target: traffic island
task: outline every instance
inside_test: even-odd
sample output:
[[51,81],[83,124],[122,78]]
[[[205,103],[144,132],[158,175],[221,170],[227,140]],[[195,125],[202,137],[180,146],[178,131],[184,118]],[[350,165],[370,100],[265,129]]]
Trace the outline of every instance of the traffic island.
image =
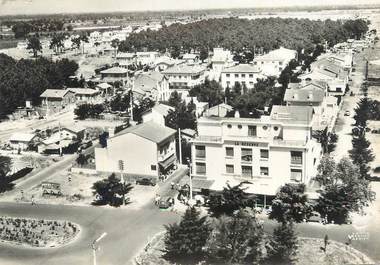
[[68,221],[21,218],[4,217],[0,217],[0,241],[10,244],[34,248],[53,248],[65,245],[69,243],[79,234],[80,230],[79,225]]
[[[363,253],[348,245],[338,242],[329,239],[325,249],[325,240],[321,238],[298,237],[298,243],[299,243],[295,265],[308,265],[312,264],[327,265],[340,265],[363,264],[374,264],[376,263]],[[153,265],[157,264],[166,265],[174,265],[174,264],[164,259],[165,243],[164,245],[165,232],[160,232],[153,237],[135,259],[135,264],[140,265]],[[208,264],[206,261],[201,264]]]

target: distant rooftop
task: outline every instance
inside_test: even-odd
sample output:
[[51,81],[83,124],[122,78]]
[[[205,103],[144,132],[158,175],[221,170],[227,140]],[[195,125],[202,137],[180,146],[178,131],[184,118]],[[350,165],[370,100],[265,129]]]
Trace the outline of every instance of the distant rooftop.
[[182,64],[180,65],[176,65],[167,69],[162,72],[164,74],[199,74],[205,71],[206,70],[205,67],[198,65],[190,65]]
[[69,92],[73,92],[69,90],[59,89],[46,89],[40,96],[40,97],[47,98],[62,98]]
[[82,95],[91,95],[98,94],[99,92],[99,91],[94,89],[88,88],[68,88],[68,90],[69,90],[75,93],[75,94]]
[[238,64],[238,65],[223,69],[222,72],[223,73],[258,73],[260,72],[259,68],[250,64]]
[[325,95],[325,93],[323,90],[316,88],[312,89],[287,89],[284,96],[284,101],[289,102],[322,102]]
[[121,131],[120,133],[114,136],[115,137],[129,133],[131,133],[139,136],[149,140],[158,144],[162,142],[176,133],[176,131],[168,127],[160,125],[154,122],[148,122],[144,123],[134,126],[133,126]]
[[273,61],[281,60],[279,61],[286,60],[290,60],[294,58],[296,58],[297,52],[297,51],[289,49],[283,47],[280,47],[280,48],[269,52],[269,53],[259,56],[258,57],[254,59],[254,61],[259,60],[275,60]]
[[119,67],[113,67],[108,69],[107,69],[100,72],[102,74],[124,74],[128,72],[129,71],[125,68]]

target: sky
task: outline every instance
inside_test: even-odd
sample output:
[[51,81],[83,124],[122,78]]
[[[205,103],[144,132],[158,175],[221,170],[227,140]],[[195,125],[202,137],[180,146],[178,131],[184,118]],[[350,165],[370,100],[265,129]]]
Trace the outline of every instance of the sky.
[[350,5],[373,4],[380,4],[380,0],[0,0],[0,15],[13,14],[29,14],[52,13],[73,13],[126,11],[142,11],[175,10],[226,8],[262,7],[295,6],[332,5]]

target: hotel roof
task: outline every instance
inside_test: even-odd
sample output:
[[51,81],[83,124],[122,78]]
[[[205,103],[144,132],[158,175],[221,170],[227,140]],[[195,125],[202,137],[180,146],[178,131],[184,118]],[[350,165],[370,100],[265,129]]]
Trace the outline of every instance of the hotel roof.
[[309,124],[312,120],[313,112],[313,108],[310,106],[284,106],[276,105],[271,108],[273,109],[272,110],[270,116],[271,120],[288,123],[298,123]]
[[260,72],[259,68],[250,64],[238,64],[238,65],[223,69],[222,72],[223,73],[256,73]]

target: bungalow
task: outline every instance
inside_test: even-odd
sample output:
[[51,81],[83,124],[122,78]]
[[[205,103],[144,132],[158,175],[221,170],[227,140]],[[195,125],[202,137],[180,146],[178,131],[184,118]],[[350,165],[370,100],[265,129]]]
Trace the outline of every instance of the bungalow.
[[158,104],[154,106],[154,107],[143,114],[142,117],[144,123],[147,122],[152,121],[163,126],[165,126],[165,119],[170,112],[170,111],[174,111],[174,108],[170,106],[163,104]]
[[296,59],[298,55],[297,51],[280,47],[280,48],[269,52],[269,53],[254,58],[253,63],[256,66],[261,70],[264,75],[269,76],[279,76],[284,68],[288,65],[291,60]]
[[116,58],[117,63],[122,67],[127,67],[129,65],[136,63],[136,54],[134,53],[117,53]]
[[67,88],[70,90],[75,93],[75,95],[77,103],[95,103],[99,101],[101,92],[99,90],[88,88]]
[[36,134],[28,133],[14,133],[10,138],[9,142],[12,149],[16,150],[23,151],[27,150],[32,144],[36,143],[37,138]]
[[47,89],[39,96],[42,100],[42,104],[41,105],[42,107],[47,109],[47,112],[51,111],[56,112],[66,108],[66,107],[71,105],[75,103],[76,99],[75,94],[74,92],[68,89],[64,90],[65,89]]
[[221,73],[221,82],[222,86],[224,89],[228,87],[231,88],[238,83],[240,83],[240,85],[245,86],[250,89],[252,89],[259,78],[263,78],[264,77],[261,72],[261,71],[258,67],[248,64],[240,64],[238,65],[223,69]]
[[106,148],[95,148],[95,159],[96,169],[98,172],[117,173],[123,173],[124,177],[137,179],[140,178],[147,178],[158,179],[161,174],[165,174],[168,169],[175,166],[177,158],[176,156],[175,137],[176,131],[170,128],[158,124],[151,121],[125,129],[113,137],[108,138]]
[[110,94],[111,89],[112,91],[113,86],[107,83],[100,83],[98,84],[97,84],[95,88],[101,92],[101,95],[106,95]]
[[169,84],[167,79],[164,75],[159,72],[153,71],[154,72],[144,73],[136,76],[134,81],[132,90],[135,98],[142,98],[149,97],[156,101],[165,101],[169,99],[170,95],[169,88]]

